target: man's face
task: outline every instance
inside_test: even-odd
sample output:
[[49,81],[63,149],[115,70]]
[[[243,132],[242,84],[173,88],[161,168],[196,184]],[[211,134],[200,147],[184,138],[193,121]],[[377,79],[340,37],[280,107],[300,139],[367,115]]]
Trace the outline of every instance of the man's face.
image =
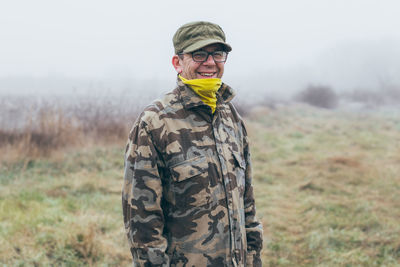
[[[180,75],[186,79],[196,79],[217,78],[221,78],[223,74],[224,70],[224,66],[225,62],[216,63],[213,58],[210,54],[205,62],[197,62],[193,60],[191,53],[188,54],[184,54],[183,58],[175,55],[172,60],[173,65]],[[219,44],[212,44],[207,46],[200,49],[201,50],[208,52],[223,51],[223,46]]]

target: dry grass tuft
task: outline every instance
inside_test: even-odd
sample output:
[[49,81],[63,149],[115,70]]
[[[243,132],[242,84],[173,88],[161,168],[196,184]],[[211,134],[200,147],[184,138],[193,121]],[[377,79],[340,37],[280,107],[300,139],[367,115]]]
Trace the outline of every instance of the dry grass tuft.
[[334,158],[330,158],[327,160],[331,163],[355,168],[360,167],[361,163],[356,160],[351,158],[339,157],[332,157]]
[[317,185],[311,181],[310,181],[305,184],[300,186],[299,189],[300,191],[307,190],[315,191],[319,192],[323,192],[324,190],[323,188]]
[[78,259],[81,259],[82,261],[92,267],[94,263],[99,260],[100,256],[103,252],[101,252],[99,246],[100,240],[96,240],[96,225],[92,223],[83,227],[82,225],[76,225],[72,227],[79,230],[70,235],[70,237],[66,245],[66,249],[72,249],[75,253]]

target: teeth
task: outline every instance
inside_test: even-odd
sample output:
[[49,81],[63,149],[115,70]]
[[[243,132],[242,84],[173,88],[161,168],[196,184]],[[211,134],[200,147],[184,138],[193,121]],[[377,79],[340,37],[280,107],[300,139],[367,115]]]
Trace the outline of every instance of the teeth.
[[213,76],[213,73],[199,73],[203,76]]

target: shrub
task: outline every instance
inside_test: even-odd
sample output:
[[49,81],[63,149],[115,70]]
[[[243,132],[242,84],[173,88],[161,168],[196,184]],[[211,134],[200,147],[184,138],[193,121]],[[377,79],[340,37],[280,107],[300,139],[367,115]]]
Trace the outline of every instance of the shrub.
[[310,85],[303,90],[297,95],[296,95],[295,99],[301,102],[303,102],[313,106],[330,109],[336,108],[338,104],[338,97],[334,90],[327,86],[323,86],[319,85],[318,86]]
[[374,90],[372,89],[359,88],[355,89],[348,93],[344,94],[345,98],[351,101],[364,104],[370,107],[375,107],[380,106],[400,103],[400,86],[396,85],[390,85],[388,86],[383,86]]
[[374,106],[379,106],[383,105],[386,101],[385,99],[385,95],[376,91],[367,90],[361,89],[354,89],[353,91],[347,94],[347,98],[354,102],[356,102]]
[[386,87],[388,88],[383,88],[383,94],[386,95],[389,100],[388,102],[397,103],[399,103],[400,101],[400,85],[395,85],[391,86]]

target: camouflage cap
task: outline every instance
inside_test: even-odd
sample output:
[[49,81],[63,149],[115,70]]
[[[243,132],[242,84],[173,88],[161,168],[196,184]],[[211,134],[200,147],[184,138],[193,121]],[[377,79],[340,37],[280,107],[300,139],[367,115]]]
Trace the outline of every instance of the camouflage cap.
[[178,29],[173,38],[174,49],[176,54],[181,53],[189,53],[211,44],[218,43],[224,45],[226,51],[229,52],[233,49],[231,46],[225,42],[225,33],[219,25],[210,22],[200,21],[185,24]]

